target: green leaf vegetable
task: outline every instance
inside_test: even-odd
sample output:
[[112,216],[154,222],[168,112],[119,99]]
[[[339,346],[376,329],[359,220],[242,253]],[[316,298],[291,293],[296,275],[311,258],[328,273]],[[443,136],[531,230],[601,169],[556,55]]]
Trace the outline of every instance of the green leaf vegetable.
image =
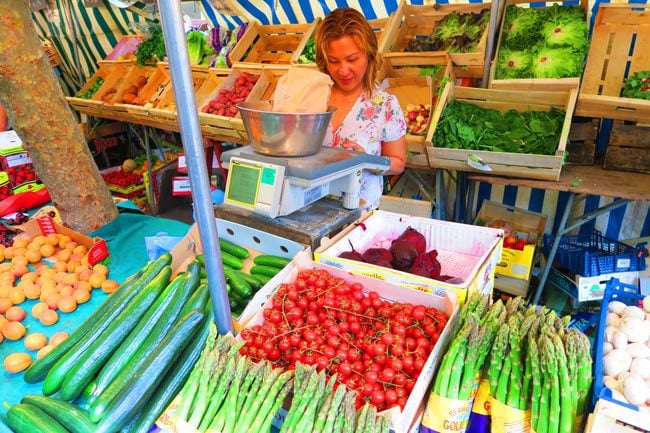
[[434,142],[436,147],[486,151],[491,151],[545,155],[553,155],[558,147],[565,115],[565,111],[554,108],[548,111],[534,111],[520,112],[513,110],[502,113],[497,110],[484,108],[464,101],[452,100],[444,109],[434,135]]
[[574,51],[570,48],[545,48],[538,51],[532,61],[531,68],[532,75],[536,78],[562,78],[580,76],[582,70],[583,58],[576,55]]
[[135,52],[137,64],[143,65],[149,61],[154,61],[163,60],[166,54],[165,45],[161,25],[152,25],[149,29],[149,34],[137,47]]
[[577,6],[562,6],[556,4],[546,8],[524,8],[513,5],[507,6],[504,24],[504,30],[495,75],[496,79],[535,78],[557,78],[578,77],[582,74],[583,61],[589,47],[588,29],[583,10]]
[[299,64],[312,64],[316,62],[316,54],[315,39],[314,37],[310,37],[305,45],[302,53],[299,58]]
[[639,71],[628,77],[625,81],[623,93],[624,97],[641,99],[650,100],[650,71]]
[[500,67],[496,69],[495,78],[498,79],[514,79],[530,74],[530,67],[532,63],[532,53],[525,51],[518,51],[506,49],[501,49],[499,52],[497,62]]
[[210,56],[214,55],[215,51],[208,42],[204,34],[199,31],[190,31],[186,36],[188,47],[188,52],[191,65],[210,65]]
[[464,13],[452,12],[440,21],[429,36],[424,38],[416,38],[410,41],[405,51],[410,52],[438,51],[442,50],[457,53],[474,52],[489,22],[490,13],[488,9],[484,9],[479,13]]

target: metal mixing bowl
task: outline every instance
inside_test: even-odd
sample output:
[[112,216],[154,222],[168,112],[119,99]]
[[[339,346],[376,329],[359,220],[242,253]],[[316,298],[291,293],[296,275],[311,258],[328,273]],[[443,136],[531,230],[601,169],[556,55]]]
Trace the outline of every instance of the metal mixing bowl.
[[236,104],[240,111],[245,128],[254,151],[268,156],[308,156],[316,153],[320,150],[326,131],[335,108],[330,106],[327,112],[313,113],[293,113],[271,112],[269,101],[252,101]]

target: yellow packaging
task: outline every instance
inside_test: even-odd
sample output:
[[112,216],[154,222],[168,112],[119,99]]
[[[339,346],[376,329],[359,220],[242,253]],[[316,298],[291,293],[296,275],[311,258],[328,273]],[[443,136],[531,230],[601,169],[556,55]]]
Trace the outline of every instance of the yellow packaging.
[[531,433],[531,423],[530,410],[521,410],[510,407],[490,396],[490,404],[492,420],[491,423],[491,433]]
[[432,392],[429,397],[422,421],[420,433],[454,433],[465,432],[468,423],[471,404],[472,400],[454,400],[442,397]]

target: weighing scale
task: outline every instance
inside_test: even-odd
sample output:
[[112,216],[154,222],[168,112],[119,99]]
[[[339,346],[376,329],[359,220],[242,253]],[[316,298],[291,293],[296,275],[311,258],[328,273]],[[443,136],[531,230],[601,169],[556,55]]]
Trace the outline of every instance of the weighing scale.
[[316,154],[302,157],[275,157],[263,155],[253,151],[252,146],[245,146],[224,152],[222,156],[222,163],[229,171],[224,202],[231,205],[249,210],[273,218],[288,215],[328,195],[341,197],[343,207],[347,209],[357,209],[360,205],[359,193],[362,170],[371,170],[384,171],[390,167],[390,158],[336,148],[324,147]]

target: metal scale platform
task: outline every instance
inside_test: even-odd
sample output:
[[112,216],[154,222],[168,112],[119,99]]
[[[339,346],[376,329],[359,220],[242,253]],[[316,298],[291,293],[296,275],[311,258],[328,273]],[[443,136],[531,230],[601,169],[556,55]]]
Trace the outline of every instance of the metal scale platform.
[[356,209],[360,207],[359,191],[362,170],[370,170],[385,171],[390,165],[390,158],[336,148],[322,147],[318,153],[309,156],[284,158],[268,156],[254,152],[251,146],[246,146],[222,153],[222,164],[229,169],[224,202],[232,206],[246,209],[271,218],[289,215],[322,198],[331,195],[340,197],[344,209]]

